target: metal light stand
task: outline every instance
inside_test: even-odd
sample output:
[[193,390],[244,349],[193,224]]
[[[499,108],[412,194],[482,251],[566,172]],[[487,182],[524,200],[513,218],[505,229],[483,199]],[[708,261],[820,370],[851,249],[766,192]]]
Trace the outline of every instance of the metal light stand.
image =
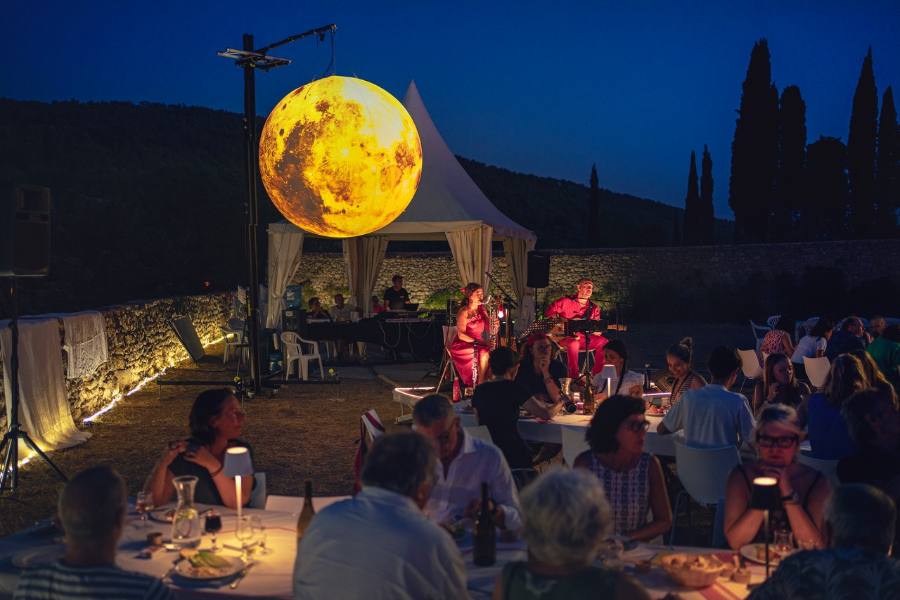
[[251,397],[261,392],[262,384],[259,356],[259,299],[258,246],[257,235],[258,223],[257,168],[258,152],[256,103],[255,90],[255,68],[265,71],[290,64],[290,60],[267,56],[266,53],[273,48],[313,35],[319,35],[322,39],[327,30],[336,31],[336,24],[332,24],[295,35],[257,50],[253,50],[253,35],[243,34],[243,50],[227,48],[224,52],[218,52],[217,55],[236,59],[235,64],[244,70],[244,107],[245,173],[248,199],[247,208],[247,240],[250,288],[248,292],[248,315],[250,340],[250,384],[247,394]]
[[19,422],[18,341],[18,278],[12,277],[10,283],[10,291],[11,303],[9,329],[11,329],[12,343],[9,373],[12,380],[9,427],[0,444],[0,454],[6,446],[6,453],[0,478],[0,493],[9,485],[9,490],[15,492],[19,488],[18,477],[18,443],[20,439],[39,456],[56,474],[64,482],[69,481],[65,475],[21,428]]
[[485,272],[485,274],[501,293],[503,298],[503,303],[506,309],[505,319],[506,323],[506,346],[510,348],[512,338],[511,317],[510,319],[511,311],[518,308],[517,304],[494,278],[490,272]]

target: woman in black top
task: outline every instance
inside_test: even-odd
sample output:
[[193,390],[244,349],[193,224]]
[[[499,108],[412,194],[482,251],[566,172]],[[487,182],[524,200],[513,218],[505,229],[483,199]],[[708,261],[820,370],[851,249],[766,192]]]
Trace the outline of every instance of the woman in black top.
[[551,358],[553,343],[545,333],[535,333],[530,336],[522,347],[519,363],[519,369],[514,380],[521,384],[535,396],[542,400],[557,399],[560,394],[560,379],[568,377],[567,367],[559,361]]
[[532,468],[532,452],[521,437],[517,429],[520,407],[537,417],[548,420],[553,418],[564,404],[560,399],[549,405],[542,404],[525,388],[514,380],[519,367],[516,354],[510,348],[500,347],[490,353],[489,365],[493,374],[493,379],[476,387],[472,402],[479,425],[486,425],[496,446],[500,448],[511,468]]

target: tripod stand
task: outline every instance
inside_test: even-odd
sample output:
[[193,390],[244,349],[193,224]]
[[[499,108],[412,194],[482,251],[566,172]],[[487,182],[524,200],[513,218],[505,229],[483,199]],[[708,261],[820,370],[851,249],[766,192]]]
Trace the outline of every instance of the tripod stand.
[[20,427],[19,420],[18,341],[18,307],[17,303],[18,287],[17,278],[13,277],[10,283],[10,292],[11,304],[9,329],[11,329],[12,343],[9,370],[11,382],[7,381],[7,385],[12,385],[9,427],[0,444],[0,453],[6,452],[2,472],[0,472],[0,493],[9,485],[10,491],[15,491],[19,488],[18,479],[18,443],[20,439],[39,456],[56,474],[63,482],[67,482],[68,478],[64,474]]

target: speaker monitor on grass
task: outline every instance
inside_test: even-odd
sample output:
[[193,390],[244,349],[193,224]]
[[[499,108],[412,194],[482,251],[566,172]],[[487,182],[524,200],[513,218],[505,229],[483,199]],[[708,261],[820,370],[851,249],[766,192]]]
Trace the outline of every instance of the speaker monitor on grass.
[[0,190],[0,277],[41,277],[49,274],[50,250],[50,189],[42,187],[27,185],[8,185]]
[[536,288],[544,288],[549,286],[550,262],[550,256],[539,254],[534,251],[529,251],[527,257],[527,287]]

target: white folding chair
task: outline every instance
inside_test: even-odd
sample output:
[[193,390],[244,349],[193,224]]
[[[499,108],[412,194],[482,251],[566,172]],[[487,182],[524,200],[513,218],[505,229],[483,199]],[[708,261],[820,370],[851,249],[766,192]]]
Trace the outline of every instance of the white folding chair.
[[798,458],[798,462],[822,472],[829,481],[833,489],[841,485],[841,483],[837,475],[837,465],[840,460],[827,460],[814,458],[808,454],[808,450],[801,450]]
[[678,511],[683,496],[687,495],[684,505],[692,546],[694,542],[689,501],[692,497],[701,507],[717,507],[720,498],[725,497],[727,478],[730,470],[741,463],[737,448],[733,446],[710,449],[694,448],[675,441],[676,468],[678,477],[685,488],[677,494],[673,515],[673,523],[668,544],[673,544]]
[[778,321],[781,317],[781,315],[774,315],[767,318],[767,326],[768,324],[769,328],[774,329]]
[[811,384],[816,388],[821,388],[824,384],[829,373],[831,365],[829,359],[826,357],[811,358],[803,356],[803,360],[807,376]]
[[763,326],[755,324],[752,320],[749,320],[753,335],[756,341],[756,352],[759,352],[760,345],[766,334],[766,333],[772,329],[772,327]]
[[757,380],[763,378],[763,370],[759,362],[757,352],[750,350],[737,350],[742,360],[742,370],[744,377],[740,390],[742,392],[745,383],[749,380]]
[[249,507],[254,508],[265,509],[267,505],[267,485],[265,472],[254,473],[254,480],[255,484],[250,496]]
[[373,443],[376,438],[385,433],[385,429],[375,409],[370,409],[360,417],[370,438]]
[[561,427],[562,439],[562,450],[564,463],[572,469],[575,460],[578,456],[590,448],[584,436],[585,431],[582,427],[577,430],[567,427]]
[[243,362],[248,347],[244,345],[243,338],[243,329],[232,329],[224,327],[219,327],[224,337],[225,346],[223,356],[223,364],[227,362],[229,358],[229,352],[233,358],[235,352],[239,352],[239,360]]
[[[318,347],[317,343],[303,338],[294,332],[286,331],[281,334],[280,338],[284,345],[284,378],[287,380],[292,370],[292,365],[294,361],[298,362],[299,373],[297,374],[304,380],[308,380],[309,370],[309,362],[314,361],[318,361],[321,378],[324,380],[324,369]],[[310,352],[303,352],[306,347],[312,348]]]
[[478,426],[464,427],[465,433],[473,437],[489,443],[493,444],[492,437],[487,426],[485,425]]
[[450,326],[444,325],[443,328],[444,350],[442,356],[442,360],[441,375],[435,391],[440,391],[443,381],[446,375],[447,381],[453,381],[458,375],[454,366],[450,352],[450,347],[457,334],[457,327],[454,325]]

